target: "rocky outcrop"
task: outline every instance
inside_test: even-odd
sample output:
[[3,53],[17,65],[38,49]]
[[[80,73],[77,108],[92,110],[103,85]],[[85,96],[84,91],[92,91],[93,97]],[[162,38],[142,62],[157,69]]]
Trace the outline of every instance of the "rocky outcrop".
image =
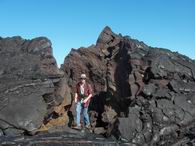
[[[86,48],[72,49],[70,54],[66,57],[60,71],[57,67],[55,59],[52,54],[51,42],[46,38],[42,37],[29,40],[25,40],[20,37],[4,38],[0,38],[0,56],[1,60],[0,65],[0,144],[5,145],[59,145],[63,144],[68,145],[138,145],[146,144],[151,145],[177,145],[194,144],[195,134],[195,65],[194,61],[187,57],[178,53],[162,48],[153,48],[137,40],[133,39],[128,36],[124,36],[113,33],[109,27],[105,27],[98,39],[96,44]],[[91,84],[94,90],[93,97],[90,104],[90,117],[92,128],[90,131],[75,131],[67,127],[74,124],[75,107],[73,100],[76,85],[81,73],[86,73],[88,82]],[[32,134],[38,131],[38,135],[30,137],[20,136],[25,133]],[[40,134],[39,132],[47,130],[50,128],[48,134]],[[95,134],[100,134],[109,139],[106,139]],[[61,132],[56,131],[59,124]],[[69,122],[67,119],[69,115]],[[58,126],[54,128],[50,127]]]
[[161,48],[155,48],[148,46],[144,43],[126,36],[118,35],[112,32],[113,31],[107,26],[102,32],[99,37],[96,44],[86,48],[72,49],[70,53],[65,59],[62,69],[65,74],[65,79],[69,87],[69,102],[73,96],[75,86],[82,72],[86,73],[89,81],[94,89],[94,95],[90,106],[91,120],[94,128],[93,131],[98,133],[102,133],[106,136],[114,135],[117,139],[119,139],[140,144],[159,145],[169,145],[173,144],[177,145],[190,142],[192,139],[194,131],[195,113],[194,93],[195,75],[195,68],[194,61],[187,57],[176,52]]
[[4,135],[18,135],[25,132],[29,132],[36,131],[40,127],[43,122],[45,117],[49,114],[51,108],[58,104],[62,101],[64,97],[60,95],[60,92],[55,91],[60,90],[58,87],[60,83],[60,79],[63,75],[57,67],[55,59],[52,54],[52,49],[51,42],[47,38],[43,37],[37,38],[30,40],[26,40],[19,37],[14,37],[10,38],[0,38],[0,59],[1,57],[0,66],[0,132]]

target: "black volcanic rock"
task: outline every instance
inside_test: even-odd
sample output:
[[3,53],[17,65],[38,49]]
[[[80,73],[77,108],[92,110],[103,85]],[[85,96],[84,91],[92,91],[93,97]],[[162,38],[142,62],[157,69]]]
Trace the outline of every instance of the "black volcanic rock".
[[[26,40],[19,37],[13,37],[11,38],[2,38],[0,41],[0,59],[1,57],[0,66],[0,129],[7,135],[20,134],[26,131],[33,131],[39,128],[43,122],[44,118],[47,114],[47,108],[53,105],[62,101],[55,91],[56,85],[62,75],[57,67],[55,59],[52,54],[52,50],[51,43],[47,38],[43,37],[37,38],[30,40]],[[46,99],[50,96],[52,96],[51,100],[49,101]]]
[[116,142],[114,138],[110,138],[108,139],[100,135],[97,135],[86,132],[87,131],[81,132],[68,128],[60,127],[64,131],[60,131],[53,133],[40,133],[34,136],[29,137],[29,136],[1,137],[0,135],[0,144],[3,146],[36,146],[34,145],[39,146],[127,146],[125,145],[132,146],[139,146],[132,143],[122,142]]
[[[195,65],[194,61],[185,56],[167,49],[150,47],[143,43],[128,36],[116,35],[109,27],[105,27],[98,39],[96,44],[86,48],[72,49],[69,55],[65,58],[64,63],[61,67],[62,73],[57,67],[56,62],[52,54],[51,42],[46,38],[42,37],[31,40],[25,40],[20,37],[4,38],[0,38],[0,56],[1,57],[0,68],[0,144],[9,145],[19,144],[22,145],[99,145],[165,145],[193,145],[195,137]],[[31,137],[15,136],[25,132],[32,134],[38,129],[43,122],[47,123],[49,119],[59,115],[54,111],[59,111],[64,114],[64,107],[66,109],[70,119],[68,126],[71,126],[75,111],[75,105],[73,99],[76,84],[79,78],[81,73],[86,73],[88,78],[94,90],[94,95],[89,106],[91,122],[92,127],[91,131],[96,134],[101,134],[107,138],[92,134],[85,130],[80,132],[70,129],[66,130],[60,127],[61,132],[56,131],[55,127],[50,130],[48,134],[39,134]],[[8,138],[1,135],[9,135]],[[53,107],[60,104],[58,108]]]
[[[106,27],[101,33],[96,44],[86,48],[72,49],[70,53],[65,59],[62,69],[65,74],[64,78],[65,78],[70,89],[70,93],[74,93],[74,89],[77,81],[78,81],[80,73],[85,72],[88,77],[88,81],[93,85],[94,91],[94,95],[90,106],[93,124],[95,123],[97,128],[104,127],[106,136],[114,135],[116,138],[140,144],[159,145],[167,145],[183,143],[183,144],[192,142],[187,133],[194,133],[189,129],[193,129],[195,124],[194,111],[195,107],[194,100],[195,68],[194,61],[187,57],[176,52],[171,52],[170,50],[161,48],[155,48],[148,46],[142,42],[129,37],[115,34],[109,27]],[[94,118],[95,113],[98,113],[98,117]],[[111,115],[116,112],[116,116]],[[73,96],[69,96],[69,98],[73,98]]]

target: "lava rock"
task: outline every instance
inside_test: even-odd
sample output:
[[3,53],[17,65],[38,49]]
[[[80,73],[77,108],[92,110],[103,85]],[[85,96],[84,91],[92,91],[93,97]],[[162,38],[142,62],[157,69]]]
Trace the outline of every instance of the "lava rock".
[[[59,71],[52,55],[51,42],[47,39],[42,37],[31,40],[25,40],[19,37],[0,39],[0,56],[2,60],[0,63],[0,128],[4,134],[5,129],[13,128],[30,131],[38,128],[43,120],[44,115],[49,118],[58,118],[53,109],[56,106],[60,105],[59,111],[67,110],[70,119],[69,124],[74,120],[75,112],[75,105],[73,100],[76,84],[78,81],[81,73],[86,73],[88,82],[92,85],[94,91],[92,99],[89,107],[92,127],[92,131],[96,133],[101,133],[109,139],[114,137],[116,141],[125,142],[131,146],[131,142],[142,145],[164,145],[193,144],[194,133],[190,130],[195,128],[195,107],[194,96],[195,91],[194,87],[195,83],[195,64],[193,60],[176,52],[172,52],[167,49],[151,47],[135,39],[119,34],[115,34],[109,27],[105,27],[98,38],[96,44],[86,48],[72,49],[68,56],[65,58],[64,63]],[[76,137],[82,139],[93,140],[92,136],[88,135],[86,131],[82,132],[77,131]],[[56,135],[55,130],[52,136],[58,136],[58,143],[50,143],[51,145],[70,144],[63,140],[62,133]],[[43,139],[47,139],[48,134],[43,134],[42,137],[33,136],[35,139],[44,141],[41,145],[47,145]],[[89,145],[97,144],[97,141],[92,141]],[[104,144],[114,145],[113,141]],[[49,135],[50,140],[57,140]],[[74,145],[81,144],[78,140]],[[30,106],[31,101],[34,103]],[[65,133],[64,137],[68,136]],[[41,144],[35,142],[34,144]],[[81,136],[86,135],[86,137]]]
[[21,133],[27,131],[33,131],[39,128],[43,122],[44,118],[47,113],[47,108],[49,107],[49,103],[46,103],[45,99],[53,94],[53,100],[57,103],[59,103],[64,97],[57,96],[62,99],[60,101],[55,99],[57,95],[55,92],[56,87],[55,85],[59,80],[62,76],[62,74],[58,68],[55,59],[52,54],[52,49],[51,42],[47,38],[43,37],[36,38],[31,40],[26,40],[20,37],[14,37],[10,38],[2,38],[0,41],[0,59],[1,57],[0,66],[1,69],[0,74],[0,128],[2,128],[5,134],[16,133]]
[[[94,89],[94,96],[91,101],[90,108],[93,112],[98,114],[95,119],[92,115],[93,127],[104,127],[107,136],[113,135],[117,138],[127,141],[134,142],[141,144],[158,145],[170,145],[187,136],[185,134],[181,135],[177,134],[179,130],[181,133],[185,133],[189,126],[194,125],[194,88],[195,70],[194,61],[187,57],[176,52],[172,52],[167,49],[150,47],[142,42],[120,34],[115,34],[109,27],[105,27],[99,36],[95,45],[93,45],[87,48],[72,49],[69,55],[65,58],[64,63],[61,68],[65,74],[64,76],[70,89],[69,93],[75,93],[74,89],[81,73],[83,72],[87,74],[88,80]],[[109,116],[112,117],[112,112],[106,112],[106,107],[110,107],[116,112],[116,116],[114,122],[108,122]],[[174,136],[174,140],[170,138]]]

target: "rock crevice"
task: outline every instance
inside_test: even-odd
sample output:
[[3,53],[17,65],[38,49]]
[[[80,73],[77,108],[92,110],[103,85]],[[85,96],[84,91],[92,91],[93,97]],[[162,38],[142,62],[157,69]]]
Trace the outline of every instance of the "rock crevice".
[[187,57],[176,52],[171,52],[170,50],[161,48],[155,48],[148,46],[142,42],[129,37],[115,34],[109,27],[105,27],[98,39],[96,45],[85,48],[80,48],[77,50],[72,50],[68,56],[65,59],[62,69],[65,73],[65,77],[67,81],[72,93],[80,74],[83,72],[87,74],[88,80],[94,87],[94,96],[91,103],[91,119],[96,126],[94,126],[94,132],[102,133],[107,136],[112,135],[119,139],[125,139],[130,142],[141,144],[147,143],[150,145],[170,145],[175,143],[179,140],[187,138],[185,134],[192,132],[194,121],[195,108],[193,99],[194,95],[194,61]]

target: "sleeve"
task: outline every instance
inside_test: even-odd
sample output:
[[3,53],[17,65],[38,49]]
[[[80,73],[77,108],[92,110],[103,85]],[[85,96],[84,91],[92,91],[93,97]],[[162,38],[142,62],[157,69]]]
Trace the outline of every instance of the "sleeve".
[[90,84],[88,84],[88,95],[91,94],[93,94],[93,92],[92,88]]

